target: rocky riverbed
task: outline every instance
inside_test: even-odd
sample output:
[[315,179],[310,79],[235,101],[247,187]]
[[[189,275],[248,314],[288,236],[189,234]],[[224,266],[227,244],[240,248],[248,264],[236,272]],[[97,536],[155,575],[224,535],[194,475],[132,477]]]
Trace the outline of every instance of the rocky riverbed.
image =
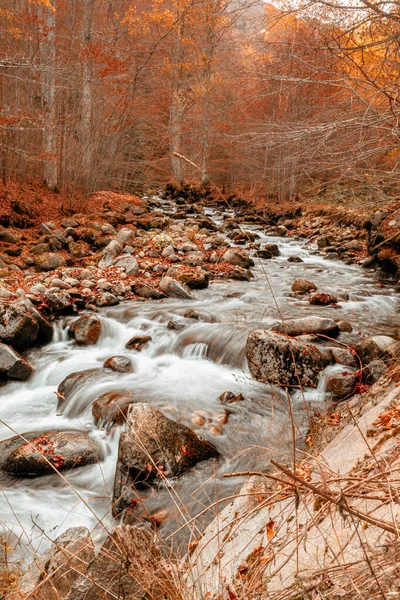
[[290,461],[294,430],[298,447],[305,447],[311,420],[361,393],[389,373],[398,360],[400,320],[395,247],[390,245],[390,263],[367,251],[377,244],[378,216],[359,228],[354,222],[336,229],[327,217],[303,214],[301,209],[279,216],[232,210],[206,198],[180,196],[170,189],[168,198],[153,197],[122,203],[119,211],[106,210],[95,216],[74,216],[59,223],[42,223],[36,239],[24,240],[24,233],[10,228],[0,231],[5,250],[2,272],[0,319],[0,375],[2,380],[0,414],[0,479],[3,492],[1,511],[4,529],[26,539],[26,555],[73,527],[85,527],[77,537],[100,539],[120,522],[149,527],[181,556],[241,486],[240,480],[224,476],[239,471],[265,471],[271,457]]

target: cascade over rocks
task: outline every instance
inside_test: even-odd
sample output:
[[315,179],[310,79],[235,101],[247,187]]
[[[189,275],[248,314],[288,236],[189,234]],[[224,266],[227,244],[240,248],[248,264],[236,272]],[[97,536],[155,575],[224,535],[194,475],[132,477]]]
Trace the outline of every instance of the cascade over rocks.
[[113,504],[115,508],[114,514],[118,514],[128,506],[131,498],[131,487],[135,485],[152,484],[156,478],[164,477],[178,477],[201,461],[218,457],[218,452],[212,444],[205,440],[200,439],[191,429],[166,417],[157,409],[149,404],[138,403],[132,405],[128,411],[126,424],[120,439],[117,466],[115,478]]
[[253,377],[258,380],[284,386],[296,386],[303,385],[309,387],[316,387],[319,373],[329,364],[329,359],[315,346],[309,343],[304,343],[270,331],[262,330],[255,330],[248,336],[246,347],[246,354],[250,371]]
[[69,400],[79,388],[82,385],[98,381],[101,376],[108,372],[101,368],[93,368],[71,373],[65,377],[58,387],[57,392],[57,397],[59,398],[58,409],[62,408]]
[[31,432],[15,436],[0,443],[0,468],[11,475],[19,477],[32,477],[53,473],[54,469],[61,470],[68,470],[97,462],[100,458],[99,450],[87,432],[71,430],[65,431],[47,431],[40,433]]
[[95,315],[82,315],[71,324],[68,331],[69,336],[73,338],[78,345],[93,345],[97,343],[101,333],[101,321]]
[[5,379],[13,379],[25,381],[29,378],[33,371],[33,368],[27,360],[22,357],[13,349],[10,346],[0,343],[0,382]]
[[278,323],[271,328],[274,332],[284,333],[290,336],[297,336],[305,334],[309,334],[322,335],[330,337],[336,337],[339,333],[339,325],[333,320],[327,317],[310,316],[297,319],[292,319],[286,320],[282,323]]
[[118,390],[104,393],[95,400],[92,406],[92,413],[95,424],[101,427],[109,428],[116,424],[123,424],[126,419],[126,414],[130,405],[135,401],[133,394],[128,390]]

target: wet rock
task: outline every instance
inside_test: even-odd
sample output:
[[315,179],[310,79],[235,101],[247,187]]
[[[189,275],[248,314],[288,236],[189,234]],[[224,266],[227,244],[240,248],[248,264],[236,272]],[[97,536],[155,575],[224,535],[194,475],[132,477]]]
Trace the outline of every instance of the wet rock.
[[113,356],[109,358],[103,363],[103,367],[111,370],[117,372],[125,373],[129,372],[133,372],[133,366],[130,359],[125,356],[120,356],[116,355],[118,356]]
[[246,354],[250,371],[253,377],[258,380],[285,386],[296,386],[303,385],[309,387],[316,387],[318,380],[318,375],[329,363],[327,357],[314,345],[289,339],[285,336],[269,331],[257,330],[250,333],[246,346]]
[[38,339],[40,327],[36,318],[22,307],[10,304],[11,305],[0,305],[0,342],[7,345],[11,346],[16,350],[24,350],[34,345]]
[[225,404],[229,404],[241,401],[245,400],[244,399],[243,395],[241,393],[237,394],[234,393],[230,391],[227,391],[220,395],[219,399],[221,403]]
[[177,589],[173,574],[173,568],[164,561],[159,550],[154,543],[154,536],[142,527],[134,526],[120,525],[113,530],[104,543],[86,573],[77,579],[65,600],[109,600],[113,599],[136,600],[147,600],[151,599],[176,600],[183,597],[181,592]]
[[143,298],[154,299],[162,299],[167,297],[165,294],[157,290],[153,287],[147,284],[132,285],[132,290],[134,294]]
[[290,319],[282,323],[277,324],[272,327],[272,331],[281,333],[285,333],[290,336],[298,336],[304,334],[309,334],[324,335],[330,337],[336,337],[339,332],[339,328],[338,323],[327,317],[308,316],[310,317],[304,317],[300,319]]
[[352,324],[347,321],[341,320],[336,322],[340,330],[340,332],[346,332],[351,333],[353,330]]
[[230,264],[246,269],[252,266],[254,266],[254,262],[244,250],[235,248],[236,249],[230,248],[223,254],[220,260],[221,263]]
[[116,236],[115,240],[120,244],[125,244],[123,245],[129,244],[134,240],[136,235],[135,231],[127,228],[124,228],[120,230]]
[[326,306],[331,304],[335,304],[336,305],[338,301],[336,296],[331,295],[326,293],[314,293],[309,296],[309,301],[311,305]]
[[52,431],[40,433],[27,433],[20,436],[15,436],[0,443],[0,467],[9,474],[18,477],[33,477],[52,473],[56,470],[68,470],[97,462],[100,458],[99,450],[86,432],[71,430],[67,431]]
[[188,318],[196,320],[200,320],[201,316],[199,312],[192,309],[187,311],[183,314],[184,319],[185,318]]
[[39,271],[49,271],[54,270],[60,267],[63,267],[67,264],[63,256],[56,253],[46,252],[35,256],[34,260],[35,268]]
[[93,315],[82,315],[70,325],[68,333],[74,339],[78,345],[93,345],[97,343],[101,333],[101,323],[100,319]]
[[263,250],[263,251],[268,253],[269,254],[268,258],[276,257],[281,255],[281,253],[277,244],[272,243],[268,243],[264,245]]
[[13,379],[25,381],[29,378],[33,371],[33,368],[30,363],[18,354],[14,349],[7,345],[0,343],[0,381],[6,379]]
[[377,359],[372,361],[364,367],[363,372],[363,377],[366,384],[372,385],[385,375],[387,370],[387,366],[383,360]]
[[374,360],[381,359],[385,360],[398,358],[400,355],[400,343],[388,336],[375,336],[365,340],[356,345],[355,350],[361,360],[363,365],[366,365]]
[[192,430],[185,426],[169,419],[153,406],[148,404],[138,403],[131,406],[128,412],[126,424],[119,443],[118,459],[115,479],[113,504],[117,513],[127,506],[125,501],[129,500],[131,486],[153,483],[158,477],[178,477],[201,461],[218,457],[218,452],[208,441],[200,439]]
[[97,368],[93,368],[80,371],[74,372],[65,377],[59,385],[56,394],[59,400],[58,407],[59,411],[65,405],[78,390],[81,386],[96,382],[103,372],[103,369]]
[[107,392],[103,394],[95,400],[92,406],[92,414],[96,425],[108,429],[115,424],[123,424],[126,419],[126,414],[130,405],[135,401],[132,393],[128,390],[115,390],[117,391]]
[[316,284],[307,280],[303,279],[296,279],[293,284],[291,288],[293,292],[301,294],[306,294],[312,292],[314,292],[317,288]]
[[291,255],[293,256],[288,257],[287,262],[296,263],[300,263],[304,262],[302,258],[296,255]]
[[188,287],[184,284],[168,276],[164,276],[161,280],[159,286],[161,291],[167,296],[176,297],[184,299],[193,299],[192,293]]
[[203,289],[208,287],[209,283],[209,274],[205,270],[200,267],[193,267],[181,265],[173,266],[167,271],[167,277],[170,277],[176,280],[192,289]]
[[167,328],[171,330],[174,330],[179,331],[185,328],[185,324],[183,323],[179,323],[173,320],[170,320],[167,325]]
[[129,340],[125,346],[127,349],[132,350],[141,351],[146,344],[150,341],[152,341],[152,337],[147,335],[138,335],[134,336]]
[[139,266],[137,261],[134,257],[129,255],[125,255],[116,259],[114,263],[116,266],[124,268],[127,275],[136,276],[139,274]]
[[331,348],[332,355],[335,362],[343,365],[352,367],[356,368],[359,366],[359,362],[356,357],[352,353],[352,352],[344,348],[339,348],[333,347],[335,348]]
[[246,269],[238,266],[236,266],[223,273],[223,278],[228,279],[230,279],[242,281],[250,281],[254,276],[250,269]]
[[348,397],[354,392],[357,381],[356,377],[352,374],[350,374],[345,371],[345,372],[332,375],[329,376],[326,381],[326,392],[331,393],[341,399]]
[[117,297],[113,294],[109,292],[105,292],[96,298],[96,306],[100,307],[109,306],[113,306],[119,304],[119,301]]

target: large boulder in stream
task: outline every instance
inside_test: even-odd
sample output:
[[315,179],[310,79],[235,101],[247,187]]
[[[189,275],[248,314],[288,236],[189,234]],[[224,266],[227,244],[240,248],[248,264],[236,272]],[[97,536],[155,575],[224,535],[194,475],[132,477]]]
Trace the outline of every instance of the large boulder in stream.
[[130,504],[133,486],[139,486],[152,483],[158,478],[169,477],[178,477],[201,461],[218,457],[218,452],[211,443],[198,437],[191,429],[164,416],[158,409],[151,405],[143,403],[136,403],[129,408],[125,428],[120,438],[117,465],[114,486],[114,496],[113,500],[114,514],[118,514]]
[[15,379],[24,381],[28,379],[33,371],[33,368],[28,361],[21,356],[14,350],[10,346],[0,343],[0,381],[6,379]]
[[252,375],[257,380],[284,386],[297,386],[316,387],[319,373],[329,364],[328,358],[313,344],[301,342],[273,332],[264,330],[255,330],[247,337],[246,352],[249,368]]
[[327,317],[310,316],[297,319],[290,319],[272,326],[272,331],[289,335],[294,337],[305,334],[312,334],[330,337],[330,338],[335,337],[339,334],[340,329],[338,324],[334,320]]
[[0,305],[0,342],[11,346],[18,351],[24,350],[38,344],[47,343],[51,341],[53,332],[52,327],[49,322],[32,307],[29,307],[15,303],[7,305],[6,304]]
[[101,333],[101,322],[99,318],[93,315],[82,315],[71,324],[68,331],[69,336],[75,340],[78,345],[93,345],[97,343]]
[[0,465],[1,469],[11,475],[19,477],[33,477],[52,473],[56,470],[68,470],[97,462],[100,458],[100,453],[98,448],[87,432],[72,430],[65,431],[50,431],[39,433],[31,432],[15,436],[0,443]]

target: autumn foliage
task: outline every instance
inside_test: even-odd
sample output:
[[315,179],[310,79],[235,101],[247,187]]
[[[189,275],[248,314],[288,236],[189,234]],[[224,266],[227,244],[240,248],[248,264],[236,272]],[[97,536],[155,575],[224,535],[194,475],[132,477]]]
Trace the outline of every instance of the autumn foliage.
[[275,197],[286,200],[307,186],[319,191],[332,182],[349,181],[390,196],[397,194],[399,150],[399,55],[398,32],[400,17],[397,4],[362,0],[351,3],[313,1],[305,6],[294,1],[273,5],[254,0],[84,0],[74,3],[63,0],[4,0],[0,13],[0,168],[4,185],[9,177],[20,181],[44,180],[50,189],[66,191],[72,196],[102,188],[129,191],[153,188],[172,179],[179,181],[211,182],[223,188],[249,190],[256,199]]

